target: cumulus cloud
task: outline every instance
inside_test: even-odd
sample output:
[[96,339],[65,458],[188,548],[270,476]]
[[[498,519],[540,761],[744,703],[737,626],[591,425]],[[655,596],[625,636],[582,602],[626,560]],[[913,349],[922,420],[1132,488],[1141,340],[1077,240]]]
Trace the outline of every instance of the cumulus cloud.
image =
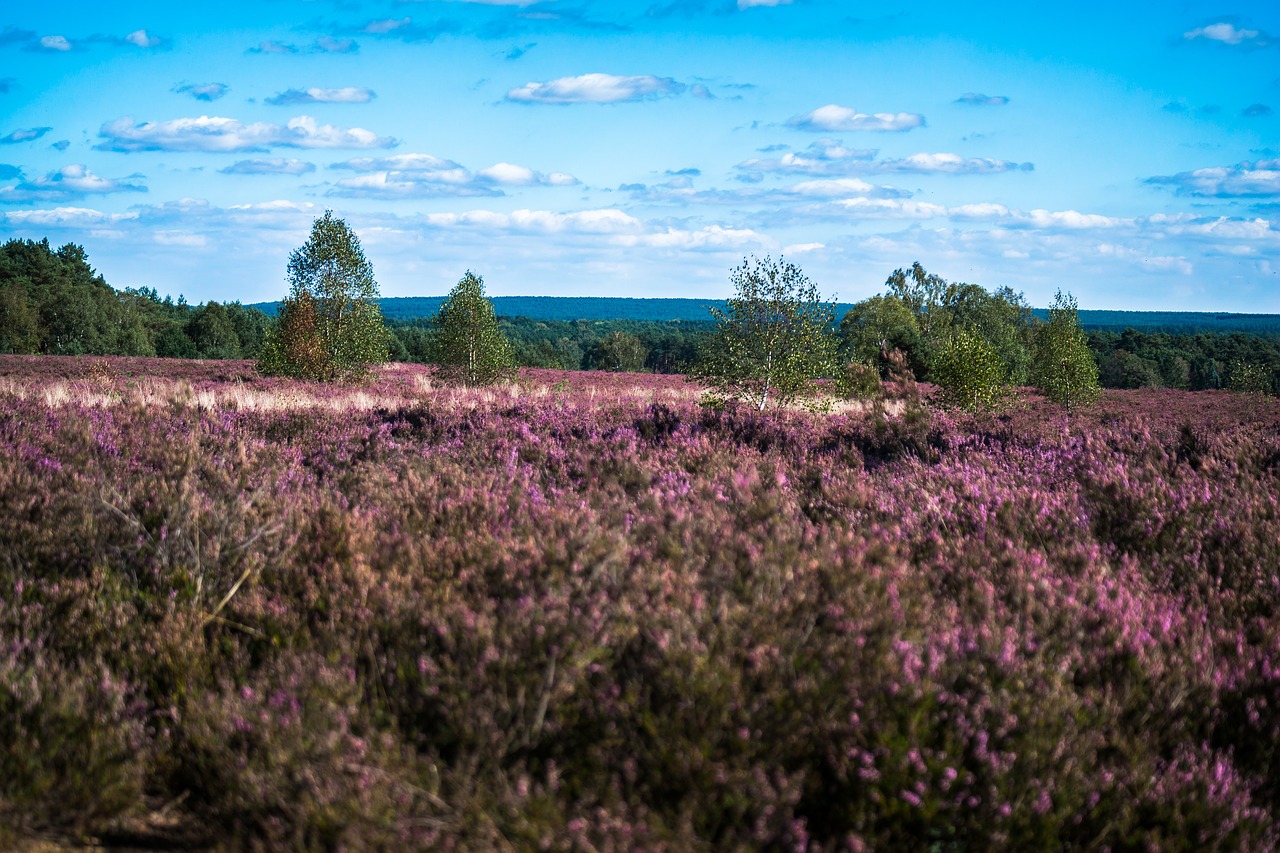
[[955,103],[977,106],[996,106],[1008,104],[1010,99],[1006,96],[989,96],[985,94],[969,92],[956,99]]
[[368,103],[377,96],[371,89],[360,87],[328,88],[311,87],[306,89],[290,89],[266,99],[266,103],[272,105],[292,105],[322,103],[359,104]]
[[595,103],[599,104],[649,100],[683,94],[689,87],[675,80],[651,75],[621,76],[599,73],[590,73],[577,76],[560,78],[546,82],[532,82],[508,92],[506,100],[523,103],[564,104]]
[[22,171],[19,167],[8,164],[0,164],[0,180],[11,180],[21,176]]
[[1239,28],[1229,22],[1220,22],[1197,28],[1184,33],[1184,38],[1188,40],[1203,39],[1233,46],[1245,45],[1250,46],[1265,46],[1269,41],[1267,34],[1260,30],[1255,29]]
[[505,195],[502,187],[571,186],[579,183],[573,176],[558,172],[545,174],[517,164],[501,163],[473,172],[453,161],[426,154],[405,154],[380,158],[357,158],[334,164],[330,167],[359,173],[354,177],[339,180],[328,194],[336,196],[376,198],[399,198],[497,196]]
[[1253,118],[1270,116],[1273,112],[1272,108],[1266,104],[1258,103],[1254,103],[1243,109],[1241,113],[1242,117]]
[[754,7],[771,7],[791,4],[792,0],[737,0],[737,6],[739,10],[742,10]]
[[[32,179],[21,181],[14,186],[0,188],[0,202],[25,202],[32,201],[55,202],[91,195],[100,195],[124,192],[147,192],[146,186],[131,182],[127,179],[108,179],[97,176],[85,166],[72,164]],[[129,176],[134,179],[140,176]]]
[[906,112],[866,114],[860,113],[851,108],[829,104],[802,115],[794,116],[786,122],[788,126],[800,130],[820,132],[867,131],[900,132],[924,126],[926,121],[922,115]]
[[59,151],[65,151],[71,144],[69,140],[59,140],[59,141],[52,143],[50,147]]
[[260,158],[239,161],[218,171],[224,174],[253,175],[273,174],[278,175],[291,175],[296,176],[313,172],[317,169],[314,164],[296,159],[278,158]]
[[210,102],[217,100],[223,97],[229,92],[230,88],[226,83],[215,82],[200,84],[183,83],[173,87],[172,92],[180,94],[186,94],[199,101]]
[[916,153],[903,158],[876,159],[875,149],[852,149],[835,140],[825,139],[812,144],[800,152],[788,152],[777,158],[754,158],[738,165],[737,169],[753,182],[767,173],[796,174],[823,176],[863,173],[931,173],[954,174],[991,174],[1018,170],[1029,171],[1034,169],[1033,164],[986,158],[968,158],[952,153]]
[[389,148],[397,144],[393,138],[380,136],[361,128],[344,128],[320,124],[310,116],[297,116],[283,125],[266,122],[246,124],[232,118],[202,116],[195,118],[181,118],[168,121],[136,123],[132,117],[124,117],[105,123],[99,131],[100,142],[95,149],[122,152],[153,151],[207,151],[211,152],[264,151],[272,147],[310,148]]
[[1147,179],[1147,183],[1173,187],[1177,195],[1210,198],[1259,198],[1280,197],[1280,158],[1239,163],[1233,166],[1208,167],[1169,176],[1157,176]]
[[72,50],[73,47],[70,41],[62,35],[48,35],[40,38],[38,43],[40,47],[46,50],[58,52],[66,52]]

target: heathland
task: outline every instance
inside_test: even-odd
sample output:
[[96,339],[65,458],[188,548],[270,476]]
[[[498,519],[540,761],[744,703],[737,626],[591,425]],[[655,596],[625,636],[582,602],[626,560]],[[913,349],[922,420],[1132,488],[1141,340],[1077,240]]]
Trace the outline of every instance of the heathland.
[[1225,391],[1106,390],[1095,407],[1069,413],[1023,388],[1002,412],[971,415],[936,408],[906,385],[874,401],[762,411],[700,402],[701,389],[674,376],[523,370],[511,381],[478,390],[441,385],[427,366],[388,364],[359,386],[260,377],[248,362],[0,355],[0,845],[46,834],[157,846],[456,849],[1113,849],[1275,849],[1280,829],[1280,399]]

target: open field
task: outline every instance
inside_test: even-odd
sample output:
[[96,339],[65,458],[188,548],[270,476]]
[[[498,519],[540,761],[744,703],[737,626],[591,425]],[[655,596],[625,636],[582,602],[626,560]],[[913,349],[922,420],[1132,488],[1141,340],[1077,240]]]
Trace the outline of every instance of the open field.
[[365,385],[330,387],[255,377],[249,363],[0,356],[0,846],[45,838],[191,847],[677,850],[1275,849],[1280,828],[1280,400],[1222,392],[1108,391],[1094,410],[1070,415],[1028,393],[1008,415],[969,417],[913,408],[767,412],[700,408],[698,388],[673,377],[523,370],[516,384],[477,391],[440,386],[423,367],[390,365]]

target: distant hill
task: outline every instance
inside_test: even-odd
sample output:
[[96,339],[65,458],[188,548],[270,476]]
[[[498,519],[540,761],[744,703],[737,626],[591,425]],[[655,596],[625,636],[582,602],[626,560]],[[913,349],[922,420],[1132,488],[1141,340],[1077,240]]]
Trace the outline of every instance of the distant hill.
[[[546,296],[499,296],[492,299],[498,315],[547,321],[606,320],[705,322],[710,321],[709,307],[724,307],[724,300],[678,298],[568,297]],[[1253,314],[1206,312],[1159,312],[1080,309],[1081,325],[1090,330],[1121,330],[1129,328],[1148,333],[1163,332],[1182,334],[1210,332],[1280,333],[1280,314]],[[380,302],[384,316],[391,320],[406,321],[436,315],[445,296],[382,298]],[[278,302],[251,305],[273,316],[277,312]],[[838,319],[851,308],[851,304],[841,303],[836,306]],[[1048,317],[1045,309],[1035,309],[1040,318]]]

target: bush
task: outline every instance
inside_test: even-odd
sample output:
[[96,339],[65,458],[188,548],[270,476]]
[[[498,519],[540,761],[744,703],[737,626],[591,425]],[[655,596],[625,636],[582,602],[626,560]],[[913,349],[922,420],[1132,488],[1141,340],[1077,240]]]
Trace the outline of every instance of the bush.
[[980,335],[962,328],[953,334],[935,353],[930,373],[933,382],[941,388],[945,402],[970,411],[987,410],[1001,407],[1008,395],[1008,389],[1001,360],[993,348]]

